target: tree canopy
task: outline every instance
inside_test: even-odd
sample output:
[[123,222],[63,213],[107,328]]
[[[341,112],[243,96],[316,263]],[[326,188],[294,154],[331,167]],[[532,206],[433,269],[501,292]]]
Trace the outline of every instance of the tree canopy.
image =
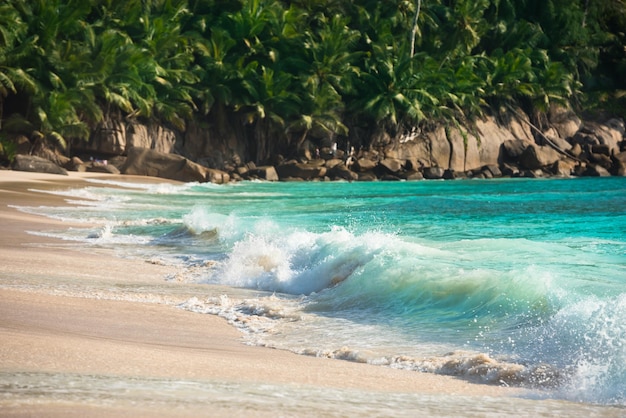
[[259,161],[274,151],[302,144],[307,138],[316,141],[349,135],[354,126],[366,131],[382,129],[392,135],[431,121],[464,120],[511,104],[535,111],[546,111],[551,102],[569,102],[582,109],[610,109],[623,118],[626,114],[626,0],[356,0],[299,0],[289,2],[270,0],[6,0],[0,7],[0,129],[45,136],[63,145],[67,140],[85,138],[104,118],[155,119],[183,132],[191,120],[206,120],[216,124],[238,121],[247,126]]

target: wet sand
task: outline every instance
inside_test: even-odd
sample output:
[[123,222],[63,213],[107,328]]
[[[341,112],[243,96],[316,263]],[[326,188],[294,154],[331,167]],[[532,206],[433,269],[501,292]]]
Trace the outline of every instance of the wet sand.
[[[98,177],[145,182],[162,181],[157,179],[74,173],[70,177],[0,170],[0,389],[0,416],[222,416],[328,415],[326,407],[303,395],[319,393],[330,395],[338,407],[325,405],[338,415],[352,416],[349,396],[371,400],[418,395],[423,397],[454,396],[472,399],[495,398],[512,404],[524,392],[520,389],[474,384],[461,379],[350,362],[301,356],[278,350],[243,345],[239,332],[222,318],[189,312],[175,307],[189,295],[201,293],[205,287],[167,281],[166,277],[174,272],[172,267],[119,257],[111,250],[84,250],[57,240],[25,232],[69,228],[69,224],[17,211],[13,206],[67,205],[61,197],[35,191],[86,186],[85,178]],[[399,416],[401,411],[383,403],[378,415]],[[287,397],[289,402],[276,402]]]

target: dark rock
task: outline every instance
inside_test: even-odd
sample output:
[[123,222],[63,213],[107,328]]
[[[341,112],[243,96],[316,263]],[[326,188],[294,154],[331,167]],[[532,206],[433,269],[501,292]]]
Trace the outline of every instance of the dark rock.
[[464,171],[455,171],[455,179],[467,179],[468,177],[467,173]]
[[327,166],[327,161],[324,160],[320,158],[316,159],[313,159],[307,162],[308,165],[320,167]]
[[613,161],[613,165],[610,171],[611,174],[617,176],[626,176],[626,162],[624,162],[620,160],[614,158]]
[[[124,121],[112,119],[106,119],[99,124],[97,128],[93,131],[89,141],[74,141],[72,149],[105,154],[114,154],[118,155],[124,153],[127,147],[126,122]],[[150,144],[145,144],[145,146],[150,147]],[[138,141],[135,145],[139,146]]]
[[583,150],[580,144],[576,143],[570,148],[569,153],[569,154],[577,158],[583,153]]
[[335,155],[331,147],[321,147],[319,151],[319,157],[325,160],[331,159],[335,157]]
[[83,165],[85,164],[80,158],[75,156],[71,158],[69,162],[64,166],[62,167],[69,171],[75,171],[82,172],[86,171],[86,167]]
[[514,165],[506,163],[505,163],[501,165],[501,171],[503,175],[503,176],[514,177],[518,177],[520,173],[520,171],[518,167]]
[[[285,163],[286,159],[282,154],[278,154],[269,157],[269,161],[264,165],[271,165],[275,167],[279,165],[281,165]],[[236,154],[234,157],[233,155],[234,164],[236,165],[240,165],[241,163],[240,159]]]
[[577,164],[573,160],[568,159],[564,160],[560,160],[554,163],[550,169],[550,173],[557,176],[562,177],[569,177],[575,173],[575,169]]
[[163,153],[145,148],[133,147],[128,150],[127,160],[120,171],[124,174],[135,175],[144,175],[165,178],[178,181],[187,182],[210,182],[220,184],[229,182],[230,178],[227,173],[217,170],[208,168],[193,162],[179,155]]
[[594,154],[602,154],[608,156],[612,155],[611,154],[611,150],[608,144],[598,144],[596,145],[592,145],[591,148],[591,152]]
[[446,169],[448,170],[445,170],[443,175],[442,178],[448,180],[452,180],[456,178],[457,177],[456,174],[455,170],[451,169]]
[[65,167],[70,163],[71,159],[59,152],[55,149],[50,147],[46,140],[35,146],[31,155],[32,156],[36,156],[42,158],[51,162],[60,167]]
[[279,176],[274,166],[259,166],[249,171],[249,175],[268,181],[279,181]]
[[584,176],[597,177],[606,177],[610,176],[610,174],[608,170],[601,166],[596,164],[588,164],[586,169],[583,173],[582,175]]
[[225,184],[230,182],[230,175],[223,171],[215,169],[205,167],[197,165],[202,168],[205,173],[205,181],[212,183],[219,184]]
[[573,136],[579,129],[582,123],[579,117],[570,108],[557,105],[551,105],[549,111],[548,115],[551,125],[553,125],[560,137],[565,139]]
[[445,172],[444,168],[438,167],[425,167],[423,171],[423,175],[425,179],[442,179]]
[[610,157],[604,154],[599,154],[593,153],[589,155],[589,160],[597,165],[603,166],[602,167],[607,170],[610,170],[613,164],[613,162]]
[[404,163],[404,169],[407,171],[417,171],[423,167],[422,165],[421,167],[417,160],[411,159],[406,159]]
[[399,173],[402,169],[402,161],[394,158],[385,158],[378,163],[378,166],[382,168],[382,171],[391,174],[395,174]]
[[607,145],[610,151],[618,151],[620,144],[624,138],[624,124],[622,120],[612,119],[604,123],[586,121],[579,131],[572,139],[573,143],[578,143],[582,146],[589,145],[593,147],[595,145]]
[[422,172],[414,170],[415,171],[408,171],[408,172],[404,174],[404,178],[407,180],[411,181],[422,180],[424,179],[424,174],[423,176]]
[[572,138],[572,142],[579,145],[583,147],[587,145],[595,145],[599,144],[599,140],[597,138],[582,130],[581,130],[573,137]]
[[624,163],[626,163],[626,152],[622,152],[615,154],[614,157],[615,160],[620,161]]
[[483,167],[483,171],[488,171],[491,175],[492,177],[497,178],[502,177],[503,175],[502,171],[500,169],[497,165],[487,165]]
[[515,161],[519,160],[526,149],[530,144],[530,142],[523,140],[518,139],[514,139],[503,142],[502,146],[503,156],[507,161]]
[[127,157],[125,156],[115,156],[108,159],[108,164],[114,166],[119,169],[125,164]]
[[342,164],[338,164],[333,167],[327,171],[327,175],[331,178],[338,179],[342,179],[350,181],[354,181],[358,180],[358,174],[350,170]]
[[40,157],[27,155],[16,155],[11,167],[13,170],[20,171],[34,172],[64,175],[68,175],[67,171],[63,168],[48,160]]
[[587,169],[587,163],[585,162],[580,162],[574,167],[573,174],[575,176],[583,176],[585,172]]
[[543,171],[539,169],[534,169],[536,170],[524,170],[520,172],[520,177],[529,178],[539,178],[544,177],[544,175]]
[[366,172],[364,173],[359,173],[358,176],[358,181],[374,181],[378,180],[377,176],[374,173],[370,172]]
[[15,145],[15,152],[17,155],[22,154],[29,154],[30,150],[32,146],[31,142],[29,141],[27,137],[22,135],[18,135],[13,141]]
[[343,161],[340,159],[336,158],[332,158],[327,160],[326,159],[325,166],[328,169],[335,167],[337,165],[343,164]]
[[547,129],[547,131],[543,133],[542,138],[541,145],[547,145],[552,144],[552,146],[556,148],[565,152],[571,148],[572,144],[568,141],[558,136],[557,131],[553,128]]
[[373,170],[376,166],[376,162],[368,158],[360,158],[355,161],[355,162],[353,166],[356,171],[361,173],[363,172],[367,172]]
[[120,174],[120,170],[116,167],[107,163],[101,162],[91,162],[86,164],[85,163],[86,171],[89,172],[103,173],[114,174]]
[[561,158],[561,154],[560,154],[549,146],[539,146],[535,144],[530,144],[523,152],[519,159],[520,165],[525,168],[532,170],[535,170],[552,164]]
[[306,180],[310,180],[315,178],[319,178],[325,176],[327,171],[326,167],[316,165],[292,162],[293,163],[284,164],[276,167],[276,171],[279,178],[284,179],[282,178],[294,177],[301,178]]

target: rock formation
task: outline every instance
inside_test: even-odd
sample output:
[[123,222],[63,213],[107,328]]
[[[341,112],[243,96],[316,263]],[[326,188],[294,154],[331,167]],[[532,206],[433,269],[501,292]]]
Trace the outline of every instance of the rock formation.
[[209,182],[221,184],[230,182],[230,176],[224,172],[206,167],[191,161],[179,155],[160,152],[152,149],[137,147],[132,147],[127,152],[127,158],[119,170],[123,174],[152,176],[187,182]]
[[18,171],[37,172],[53,174],[67,175],[67,171],[53,162],[47,159],[41,157],[29,155],[17,155],[11,166],[12,169]]
[[[361,142],[373,144],[368,148],[356,151],[348,146],[343,149],[325,143],[318,148],[307,140],[295,159],[286,159],[276,154],[259,166],[250,160],[250,145],[240,139],[242,132],[225,129],[215,129],[195,123],[190,124],[184,133],[156,124],[114,119],[107,120],[95,129],[89,141],[72,143],[72,153],[83,158],[70,159],[47,149],[37,149],[35,154],[69,170],[106,172],[156,176],[183,181],[226,183],[232,180],[260,179],[269,181],[324,180],[345,180],[349,181],[487,178],[506,176],[540,177],[545,176],[597,176],[626,174],[626,145],[624,120],[584,121],[568,108],[553,106],[545,116],[541,127],[535,126],[522,110],[512,109],[505,115],[484,117],[464,125],[456,123],[436,124],[427,129],[416,129],[393,137],[382,131]],[[14,169],[52,169],[21,158],[14,165]]]

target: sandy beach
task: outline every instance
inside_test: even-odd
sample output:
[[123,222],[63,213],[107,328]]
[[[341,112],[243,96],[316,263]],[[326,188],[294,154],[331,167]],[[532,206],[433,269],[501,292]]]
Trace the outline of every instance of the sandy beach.
[[[204,290],[201,285],[186,285],[184,289],[174,281],[164,280],[174,268],[140,260],[122,258],[110,250],[82,250],[57,240],[36,235],[28,232],[67,228],[71,225],[21,212],[12,206],[67,205],[60,197],[36,191],[86,186],[86,178],[105,175],[72,173],[69,177],[0,170],[0,374],[3,384],[0,394],[0,416],[7,416],[293,416],[351,416],[351,405],[361,399],[370,400],[376,415],[400,416],[408,410],[393,410],[403,400],[417,395],[436,404],[437,397],[455,395],[469,403],[486,398],[512,405],[519,400],[524,390],[471,383],[461,379],[350,362],[301,356],[278,350],[243,345],[239,331],[219,317],[194,313],[176,308],[176,304],[184,301],[191,287],[196,295]],[[124,177],[126,181],[161,181],[157,179]],[[323,394],[320,401],[311,398],[310,394]],[[128,299],[129,292],[137,296]]]

